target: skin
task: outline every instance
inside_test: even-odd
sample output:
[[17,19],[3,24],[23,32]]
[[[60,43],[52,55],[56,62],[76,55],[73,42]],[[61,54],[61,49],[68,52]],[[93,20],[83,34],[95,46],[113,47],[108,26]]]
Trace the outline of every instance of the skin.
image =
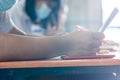
[[98,51],[99,51],[99,46],[101,45],[101,41],[104,37],[104,35],[102,33],[96,32],[80,31],[78,32],[71,33],[63,36],[52,36],[40,37],[24,36],[13,34],[0,34],[0,61],[8,61],[25,60],[43,59],[53,58],[52,57],[63,55],[95,55],[94,53]]
[[98,32],[80,31],[75,32],[67,34],[68,35],[58,36],[47,36],[43,37],[29,36],[25,35],[24,37],[24,33],[15,28],[14,28],[7,34],[0,34],[0,61],[11,61],[26,60],[43,59],[48,59],[56,56],[65,55],[95,55],[96,52],[99,51],[99,46],[101,45],[101,41],[104,37],[104,35],[103,34]]
[[[59,20],[60,20],[58,30],[57,27],[55,26],[51,26],[53,27],[49,26],[48,25],[47,30],[45,34],[43,35],[48,36],[52,36],[59,35],[57,34],[59,30],[60,31],[61,28],[63,29],[63,27],[61,27],[60,28],[60,24],[62,24],[62,20],[61,15],[63,14],[63,10],[61,9],[60,8],[59,15]],[[51,2],[49,0],[45,0],[41,1],[42,0],[36,0],[35,6],[36,8],[40,8],[42,4],[47,4],[49,8],[51,4],[53,6],[56,4],[53,2],[49,3]],[[36,22],[39,22],[39,20],[36,20]]]

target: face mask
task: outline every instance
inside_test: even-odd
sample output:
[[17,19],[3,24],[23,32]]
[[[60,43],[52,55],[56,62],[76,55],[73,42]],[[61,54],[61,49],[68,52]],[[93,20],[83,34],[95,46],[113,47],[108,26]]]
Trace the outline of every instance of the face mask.
[[46,4],[42,4],[41,7],[36,9],[36,12],[38,19],[42,20],[43,19],[47,18],[49,15],[51,11],[51,10]]
[[16,0],[0,0],[0,11],[5,11],[11,8],[16,2]]

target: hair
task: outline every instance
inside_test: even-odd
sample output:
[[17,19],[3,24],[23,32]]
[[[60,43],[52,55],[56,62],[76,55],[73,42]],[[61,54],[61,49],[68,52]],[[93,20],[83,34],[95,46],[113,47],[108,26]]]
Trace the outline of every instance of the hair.
[[48,0],[49,3],[54,2],[55,4],[55,6],[51,7],[53,6],[50,6],[51,10],[51,12],[49,16],[45,19],[41,20],[38,22],[36,22],[37,18],[37,16],[35,10],[35,4],[37,0],[26,0],[25,5],[25,11],[27,15],[28,15],[30,19],[34,24],[38,24],[43,28],[46,30],[49,24],[51,27],[56,26],[54,27],[59,27],[59,12],[61,8],[61,0]]

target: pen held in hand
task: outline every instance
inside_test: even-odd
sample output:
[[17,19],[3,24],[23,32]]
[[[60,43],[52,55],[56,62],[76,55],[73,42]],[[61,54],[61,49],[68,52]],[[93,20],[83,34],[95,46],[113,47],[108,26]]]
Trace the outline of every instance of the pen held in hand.
[[[104,24],[103,24],[99,30],[99,32],[104,32],[109,25],[115,17],[119,11],[117,8],[114,8],[112,12]],[[77,31],[86,31],[88,30],[84,29],[81,27],[77,25],[76,28]]]
[[112,12],[106,21],[100,29],[99,32],[104,32],[105,30],[109,25],[115,17],[119,11],[117,8],[114,8]]

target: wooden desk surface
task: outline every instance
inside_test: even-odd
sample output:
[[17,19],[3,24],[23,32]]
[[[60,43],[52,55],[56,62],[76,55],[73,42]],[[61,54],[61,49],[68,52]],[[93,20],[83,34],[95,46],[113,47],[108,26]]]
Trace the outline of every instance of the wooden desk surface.
[[78,66],[76,67],[81,66],[109,66],[116,65],[120,65],[120,59],[91,59],[93,60],[90,59],[86,60],[88,59],[84,60],[58,60],[44,61],[26,61],[12,62],[0,62],[0,69],[4,69],[15,68],[35,68],[50,67],[71,67]]

